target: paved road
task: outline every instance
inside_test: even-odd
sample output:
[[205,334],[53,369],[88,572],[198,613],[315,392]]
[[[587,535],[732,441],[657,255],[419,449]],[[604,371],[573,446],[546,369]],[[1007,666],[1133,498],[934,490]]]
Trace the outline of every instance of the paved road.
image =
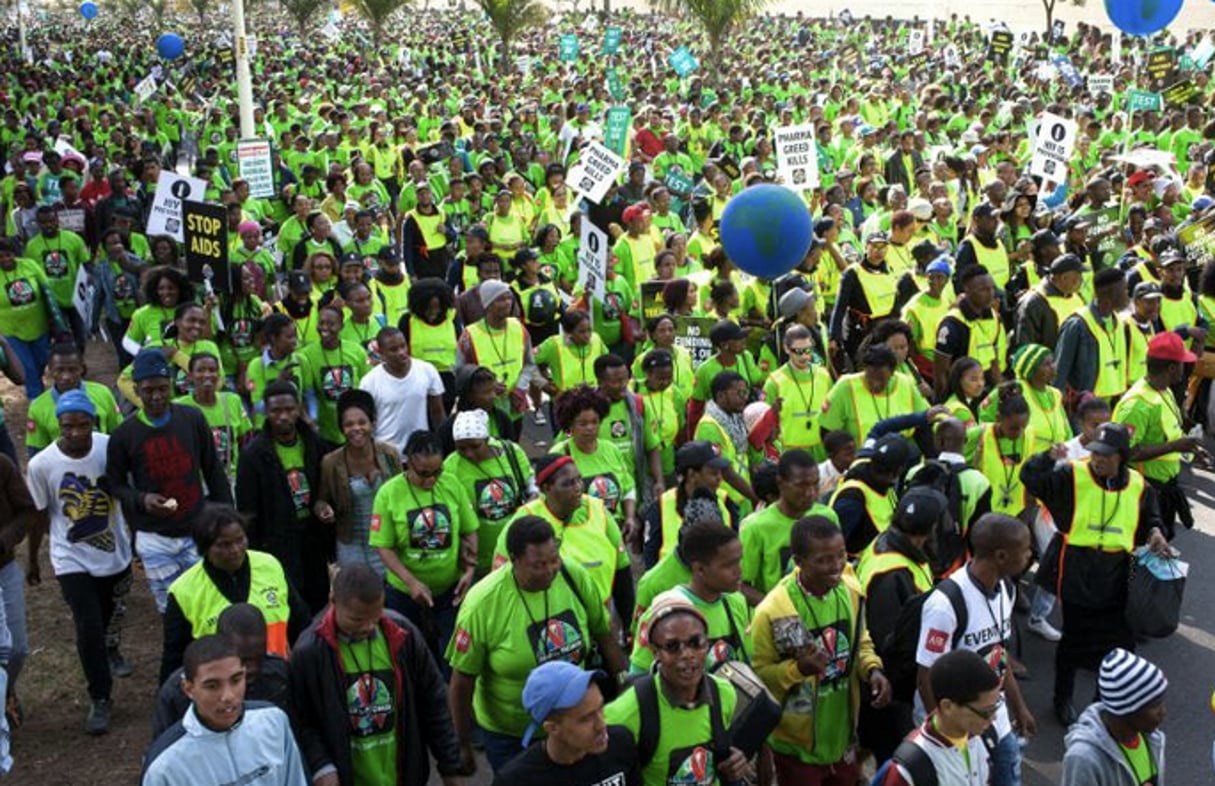
[[[1199,472],[1186,480],[1197,523],[1193,531],[1182,531],[1173,543],[1192,566],[1184,604],[1181,630],[1168,640],[1147,642],[1138,651],[1159,665],[1169,677],[1167,767],[1169,783],[1190,786],[1215,783],[1210,752],[1215,734],[1215,717],[1209,704],[1215,684],[1215,581],[1203,573],[1203,566],[1215,565],[1215,476]],[[1030,679],[1022,683],[1022,689],[1038,720],[1039,732],[1025,751],[1024,786],[1053,786],[1059,783],[1064,731],[1051,711],[1054,645],[1024,631],[1025,617],[1018,614],[1017,623],[1023,632],[1023,661],[1030,670]],[[550,427],[536,428],[529,416],[522,440],[533,456],[543,453],[552,440]],[[1078,709],[1096,692],[1094,675],[1080,673],[1075,696]],[[483,758],[477,774],[467,786],[488,786],[492,779]],[[438,778],[432,776],[430,786],[439,786]]]

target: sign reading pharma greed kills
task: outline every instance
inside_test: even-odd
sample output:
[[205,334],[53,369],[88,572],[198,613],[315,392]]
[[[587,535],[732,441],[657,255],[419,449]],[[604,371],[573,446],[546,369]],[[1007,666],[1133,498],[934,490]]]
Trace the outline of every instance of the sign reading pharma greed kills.
[[587,215],[582,215],[581,232],[578,254],[578,275],[577,282],[580,288],[589,293],[598,301],[603,302],[606,296],[606,282],[609,248],[608,235],[593,224]]
[[187,276],[193,282],[202,282],[209,279],[217,290],[230,292],[230,281],[228,259],[227,215],[225,206],[188,200],[184,205],[184,239]]
[[179,242],[185,242],[182,228],[183,220],[183,203],[187,200],[202,201],[206,188],[206,183],[200,179],[181,176],[162,169],[159,175],[153,202],[147,223],[147,235],[169,235]]
[[1062,182],[1066,177],[1075,142],[1077,131],[1077,125],[1072,121],[1050,113],[1044,113],[1039,122],[1034,140],[1033,152],[1029,170],[1030,174],[1040,176],[1056,182]]
[[785,185],[795,189],[813,188],[819,186],[819,176],[814,125],[788,126],[777,128],[774,135],[774,145],[778,166],[778,176],[782,178]]
[[580,149],[580,161],[571,168],[568,179],[576,190],[584,195],[591,201],[597,204],[602,201],[611,185],[625,166],[624,159],[601,144],[592,142]]
[[257,139],[240,140],[236,148],[240,177],[249,183],[251,197],[258,198],[271,198],[275,196],[274,181],[274,172],[270,144],[267,140]]

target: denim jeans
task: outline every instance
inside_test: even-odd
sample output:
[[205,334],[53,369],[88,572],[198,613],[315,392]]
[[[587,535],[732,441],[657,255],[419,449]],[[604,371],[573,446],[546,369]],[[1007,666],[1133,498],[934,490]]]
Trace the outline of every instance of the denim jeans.
[[168,589],[172,582],[200,559],[192,538],[188,537],[173,538],[147,532],[137,532],[135,540],[135,550],[142,562],[159,613],[163,615],[167,605]]
[[1042,620],[1048,620],[1048,619],[1056,604],[1056,599],[1055,595],[1044,589],[1036,586],[1033,589],[1030,613],[1029,617],[1031,621]]
[[50,335],[46,334],[31,341],[25,341],[11,336],[7,337],[10,345],[22,364],[25,376],[24,386],[27,398],[31,403],[44,389],[43,376],[49,355]]
[[991,786],[1022,786],[1022,755],[1018,738],[1016,732],[1011,732],[1000,739],[992,753],[990,764],[990,780]]
[[9,636],[9,644],[6,670],[8,682],[8,691],[14,690],[25,659],[28,653],[24,588],[24,573],[17,561],[13,560],[0,569],[0,594],[3,598],[3,608],[4,618]]
[[482,729],[478,729],[488,762],[495,773],[517,756],[523,752],[522,738]]

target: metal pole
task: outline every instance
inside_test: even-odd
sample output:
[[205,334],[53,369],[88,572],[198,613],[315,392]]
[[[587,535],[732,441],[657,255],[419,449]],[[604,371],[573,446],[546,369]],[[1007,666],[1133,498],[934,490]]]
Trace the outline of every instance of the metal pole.
[[254,118],[252,88],[248,46],[244,16],[243,0],[231,0],[232,19],[235,43],[235,62],[240,121],[240,135],[242,139],[256,138]]
[[25,8],[25,4],[24,0],[18,0],[16,5],[18,24],[19,38],[20,56],[23,62],[27,64],[32,64],[32,58],[26,42]]

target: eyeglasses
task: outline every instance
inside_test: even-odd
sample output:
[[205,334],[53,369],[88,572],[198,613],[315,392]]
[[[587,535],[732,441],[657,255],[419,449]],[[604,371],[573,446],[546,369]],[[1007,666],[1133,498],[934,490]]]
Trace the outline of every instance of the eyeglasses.
[[706,649],[708,645],[707,639],[702,636],[698,636],[685,640],[673,639],[662,643],[651,642],[655,649],[671,654],[677,654],[686,649],[693,651],[700,651]]
[[813,346],[804,346],[806,347],[794,348],[789,348],[788,352],[793,355],[802,356],[810,356],[813,352]]
[[969,704],[962,704],[965,708],[983,720],[990,721],[995,717],[1004,703],[1002,695],[992,707],[983,709],[977,708]]
[[420,479],[431,479],[438,478],[442,472],[442,467],[429,472],[424,472],[414,469],[410,470]]

